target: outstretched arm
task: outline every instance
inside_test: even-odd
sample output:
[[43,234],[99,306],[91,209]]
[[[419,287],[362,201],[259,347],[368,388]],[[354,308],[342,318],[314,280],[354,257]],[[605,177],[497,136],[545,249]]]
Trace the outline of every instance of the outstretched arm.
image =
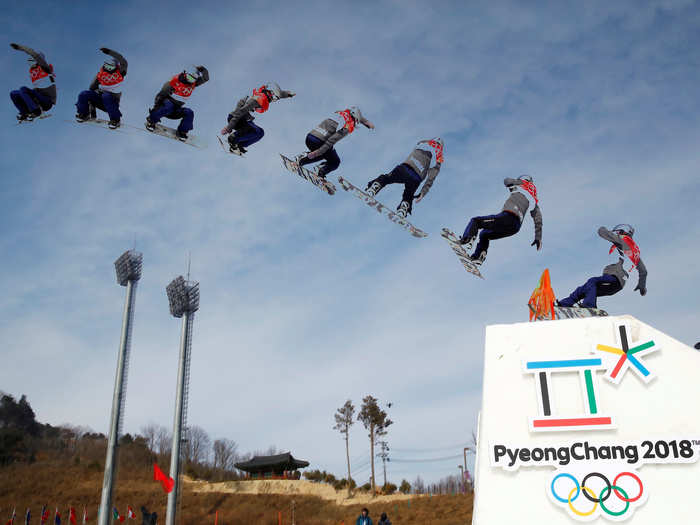
[[598,235],[602,238],[610,242],[615,245],[615,247],[624,252],[625,245],[621,237],[617,234],[609,230],[606,227],[602,226],[598,229]]
[[530,214],[533,219],[535,227],[535,239],[531,245],[536,246],[538,251],[542,248],[542,229],[543,223],[541,209],[537,203],[534,208],[530,213]]
[[119,53],[106,47],[103,47],[99,49],[104,53],[111,56],[117,60],[119,69],[122,75],[122,76],[126,76],[128,67],[128,63],[126,59]]
[[373,123],[367,119],[363,117],[360,121],[361,124],[370,129],[374,129],[375,127]]
[[296,93],[290,90],[281,90],[280,93],[280,99],[287,98],[295,97]]
[[435,180],[439,173],[441,165],[440,163],[436,163],[434,167],[429,168],[427,171],[427,175],[424,183],[419,194],[415,199],[415,203],[419,202],[427,195]]
[[209,81],[209,74],[207,68],[201,65],[196,68],[199,74],[199,77],[196,81],[195,86],[199,86]]
[[22,51],[30,55],[37,63],[42,69],[48,73],[51,73],[51,69],[50,66],[42,56],[37,52],[31,48],[15,43],[11,43],[10,45],[13,49],[17,50]]

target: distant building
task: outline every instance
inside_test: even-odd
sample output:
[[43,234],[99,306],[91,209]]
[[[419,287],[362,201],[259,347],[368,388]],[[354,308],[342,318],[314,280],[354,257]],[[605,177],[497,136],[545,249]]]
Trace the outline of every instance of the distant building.
[[246,472],[246,479],[300,479],[301,475],[298,469],[307,467],[310,463],[307,461],[294,459],[290,452],[281,454],[269,456],[256,456],[252,459],[248,461],[236,463],[234,466],[238,469]]

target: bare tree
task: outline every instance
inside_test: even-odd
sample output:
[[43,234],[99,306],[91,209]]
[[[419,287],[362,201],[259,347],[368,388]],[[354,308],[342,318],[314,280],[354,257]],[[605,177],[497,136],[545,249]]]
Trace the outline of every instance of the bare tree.
[[158,425],[155,440],[158,455],[166,455],[170,454],[172,446],[172,436],[171,432],[165,426]]
[[157,452],[157,439],[159,426],[156,424],[151,422],[146,425],[142,426],[140,430],[142,435],[145,439],[148,447],[153,453]]
[[227,439],[216,439],[213,444],[213,464],[214,468],[229,471],[233,469],[233,464],[235,460],[238,448],[238,445],[233,440]]
[[339,431],[344,437],[346,444],[346,452],[348,475],[348,498],[351,494],[351,473],[349,453],[349,429],[354,423],[353,419],[355,410],[355,406],[352,404],[351,400],[347,400],[343,406],[338,409],[334,416],[336,424],[333,428]]
[[360,411],[358,415],[358,420],[362,422],[365,428],[369,430],[370,446],[371,476],[371,481],[372,491],[374,494],[376,490],[374,460],[374,447],[378,437],[385,435],[387,427],[394,423],[388,417],[386,412],[378,406],[377,399],[370,395],[363,398],[363,403]]
[[187,442],[184,448],[185,457],[188,462],[193,463],[203,463],[208,459],[211,446],[211,440],[208,434],[203,428],[196,425],[188,427],[187,436]]

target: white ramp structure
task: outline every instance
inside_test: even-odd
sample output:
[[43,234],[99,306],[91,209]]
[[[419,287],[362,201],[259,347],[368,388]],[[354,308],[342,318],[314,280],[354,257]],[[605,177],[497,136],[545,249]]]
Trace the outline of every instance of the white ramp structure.
[[486,330],[482,408],[479,420],[473,525],[519,524],[524,525],[624,522],[639,525],[666,523],[683,524],[699,523],[700,451],[700,352],[629,316],[615,316],[488,326]]

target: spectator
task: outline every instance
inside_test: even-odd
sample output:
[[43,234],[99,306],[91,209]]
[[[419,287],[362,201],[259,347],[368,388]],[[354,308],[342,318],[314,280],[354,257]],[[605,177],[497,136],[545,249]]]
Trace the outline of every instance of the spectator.
[[382,513],[380,519],[378,523],[378,525],[392,525],[386,513]]
[[356,525],[373,525],[372,519],[371,519],[369,515],[369,511],[367,508],[363,508],[361,512],[361,515],[357,518],[356,523]]

